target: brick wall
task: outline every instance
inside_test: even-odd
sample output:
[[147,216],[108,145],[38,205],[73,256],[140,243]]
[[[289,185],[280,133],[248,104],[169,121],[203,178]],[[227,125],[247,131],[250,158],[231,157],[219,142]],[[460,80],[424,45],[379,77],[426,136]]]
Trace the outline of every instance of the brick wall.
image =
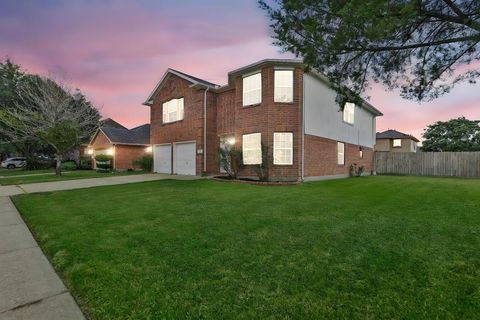
[[[262,102],[257,105],[243,107],[243,78],[239,75],[235,80],[234,89],[219,94],[217,100],[217,125],[218,135],[234,133],[238,149],[242,147],[242,135],[252,133],[262,133],[262,143],[267,145],[269,152],[269,175],[271,180],[297,180],[301,173],[301,112],[303,84],[303,71],[299,68],[294,69],[294,96],[293,103],[274,103],[274,67],[267,67],[262,69]],[[274,132],[293,132],[293,165],[273,165],[273,138]],[[256,176],[255,166],[249,165],[241,169],[240,176]]]
[[356,164],[359,166],[364,165],[366,173],[370,173],[373,169],[373,150],[370,148],[362,147],[363,151],[363,158],[360,158],[359,146],[351,144],[345,143],[345,165],[338,165],[337,162],[337,141],[310,135],[305,135],[305,160],[304,171],[305,177],[314,176],[322,176],[348,174],[350,164]]
[[[151,107],[151,144],[157,144],[187,141],[195,141],[197,149],[203,149],[203,121],[204,91],[190,88],[191,83],[181,78],[171,74],[169,78],[155,98]],[[181,98],[184,97],[184,119],[176,122],[163,124],[162,117],[163,103],[174,98]],[[207,115],[211,117],[209,122],[214,122],[213,120],[215,109],[215,93],[208,92]],[[203,168],[203,154],[196,154],[196,174],[201,175]],[[215,148],[214,144],[210,144],[210,148]]]
[[112,145],[111,143],[102,131],[99,130],[93,140],[90,146],[91,148],[96,149],[107,149],[112,147]]
[[122,145],[115,145],[115,157],[114,161],[115,165],[115,169],[119,170],[136,169],[141,169],[141,166],[133,166],[133,161],[140,159],[144,155],[146,154],[146,146]]

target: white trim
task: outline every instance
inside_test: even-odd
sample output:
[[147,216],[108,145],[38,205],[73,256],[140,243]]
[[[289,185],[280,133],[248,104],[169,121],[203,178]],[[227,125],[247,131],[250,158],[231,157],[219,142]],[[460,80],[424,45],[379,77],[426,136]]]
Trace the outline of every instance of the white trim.
[[208,86],[207,84],[201,83],[191,78],[172,69],[168,68],[158,83],[143,104],[146,105],[150,105],[153,103],[153,99],[156,94],[157,91],[160,90],[163,85],[163,82],[167,80],[170,75],[171,74],[175,75],[185,80],[190,82],[194,85],[200,85],[215,88],[215,86]]
[[[293,165],[293,152],[294,148],[293,147],[294,141],[293,136],[293,132],[287,132],[289,131],[285,132],[274,132],[273,135],[273,164],[281,166],[282,165],[284,166]],[[277,135],[288,135],[288,137],[291,138],[291,142],[290,140],[291,145],[290,148],[284,148],[277,147],[278,142],[277,141]],[[290,156],[287,162],[280,162],[280,163],[276,161],[276,153],[277,149],[282,150],[290,150]]]
[[243,74],[242,73],[242,78],[248,77],[258,73],[262,74],[260,73],[262,73],[262,69],[259,69],[257,70]]

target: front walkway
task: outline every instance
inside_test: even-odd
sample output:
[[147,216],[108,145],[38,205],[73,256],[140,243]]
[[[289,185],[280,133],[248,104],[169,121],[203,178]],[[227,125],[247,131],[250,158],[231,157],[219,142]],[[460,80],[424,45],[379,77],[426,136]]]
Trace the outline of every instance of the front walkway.
[[187,180],[199,179],[202,177],[194,176],[186,176],[162,174],[140,174],[138,175],[129,175],[113,177],[80,179],[60,181],[25,184],[18,185],[0,186],[0,197],[5,196],[11,196],[26,193],[46,192],[64,190],[68,190],[92,187],[113,185],[151,181],[168,179]]
[[85,319],[77,304],[42,252],[17,210],[8,196],[27,193],[57,191],[93,187],[169,179],[188,180],[198,179],[201,177],[191,176],[181,176],[161,174],[143,174],[137,175],[73,180],[27,184],[15,186],[0,186],[0,320],[27,319],[54,320],[58,319],[81,320]]
[[15,207],[8,197],[0,197],[0,319],[4,320],[9,319],[69,319],[73,320],[85,318],[76,303],[33,238],[29,230],[23,221]]

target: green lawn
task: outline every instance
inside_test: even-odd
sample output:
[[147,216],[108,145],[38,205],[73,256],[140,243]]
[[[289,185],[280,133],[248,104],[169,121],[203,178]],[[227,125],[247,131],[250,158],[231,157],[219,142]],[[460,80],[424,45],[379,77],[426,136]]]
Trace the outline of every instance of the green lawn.
[[54,170],[15,171],[5,173],[0,171],[0,176],[4,176],[4,178],[0,178],[0,185],[12,185],[32,183],[57,181],[90,178],[102,178],[123,175],[140,174],[143,172],[135,171],[122,171],[107,173],[100,173],[93,170],[67,170],[61,176],[57,176],[54,174]]
[[34,234],[86,314],[93,319],[361,319],[475,319],[480,313],[480,180],[380,176],[309,183],[303,185],[267,187],[209,181],[164,181],[19,196],[13,199]]
[[54,169],[49,169],[35,170],[27,171],[20,168],[11,170],[2,168],[1,170],[0,168],[0,177],[7,177],[19,175],[34,174],[53,173],[54,173]]

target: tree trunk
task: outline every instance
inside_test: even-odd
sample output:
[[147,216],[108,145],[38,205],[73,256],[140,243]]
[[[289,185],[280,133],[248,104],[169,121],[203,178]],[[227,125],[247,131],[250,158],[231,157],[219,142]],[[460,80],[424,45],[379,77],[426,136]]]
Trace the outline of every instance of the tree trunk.
[[57,176],[61,176],[62,175],[61,170],[61,155],[57,154],[56,157],[56,166],[55,171]]

